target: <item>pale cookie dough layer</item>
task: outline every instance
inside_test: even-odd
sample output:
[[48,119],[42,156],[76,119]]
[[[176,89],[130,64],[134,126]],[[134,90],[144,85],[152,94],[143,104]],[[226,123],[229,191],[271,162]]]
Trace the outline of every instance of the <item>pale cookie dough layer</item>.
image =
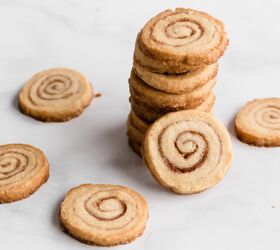
[[86,78],[78,72],[70,69],[61,68],[52,69],[43,71],[35,75],[26,83],[19,96],[19,105],[22,112],[39,120],[50,122],[50,121],[61,122],[69,120],[80,115],[83,111],[90,103],[93,97],[92,87]]
[[203,85],[211,80],[217,76],[218,70],[218,63],[203,66],[196,70],[189,72],[181,74],[161,74],[152,72],[147,70],[135,61],[134,60],[133,66],[135,71],[139,78],[141,78],[145,83],[154,88],[168,93],[178,94],[182,94],[193,90]]
[[[182,110],[186,110],[189,108],[185,107],[181,107],[177,109],[159,108],[152,107],[139,100],[132,97],[130,97],[131,107],[135,114],[142,120],[148,123],[152,123],[153,122],[164,115],[168,113]],[[200,111],[208,112],[212,112],[213,107],[215,102],[215,96],[212,92],[202,103],[192,109],[194,109]]]
[[136,98],[141,100],[148,105],[155,107],[160,107],[181,108],[179,107],[193,108],[197,106],[202,103],[207,96],[211,93],[216,82],[216,77],[203,85],[189,92],[182,94],[173,94],[164,92],[153,88],[148,85],[144,82],[132,71],[129,79],[131,95]]
[[152,124],[146,133],[145,139],[142,148],[142,155],[146,164],[154,177],[159,183],[171,189],[175,192],[181,194],[189,194],[201,192],[211,187],[219,182],[225,175],[229,169],[232,158],[232,148],[230,138],[228,133],[224,126],[211,115],[204,112],[190,110],[192,111],[181,111],[168,114],[163,117]]
[[214,64],[224,52],[228,43],[228,39],[224,30],[224,26],[222,22],[203,12],[190,9],[178,8],[174,10],[167,10],[152,18],[143,28],[139,38],[139,43],[141,48],[144,53],[147,51],[154,57],[162,61],[169,60],[174,60],[179,65],[188,65],[195,66],[203,64]]
[[134,240],[143,234],[148,216],[148,205],[144,198],[138,193],[126,187],[113,185],[103,185],[99,184],[95,185],[91,184],[84,184],[70,190],[61,204],[60,213],[60,220],[62,225],[70,235],[85,243],[102,246],[111,246],[128,243]]
[[259,146],[268,146],[266,147],[280,146],[280,98],[266,98],[264,99],[259,99],[248,102],[239,112],[236,118],[235,122],[235,126],[237,137],[242,141],[248,144]]
[[43,152],[36,148],[29,145],[23,144],[9,144],[5,145],[1,145],[0,148],[0,203],[6,203],[15,201],[23,199],[29,196],[35,192],[39,187],[47,181],[49,174],[49,168],[47,159]]

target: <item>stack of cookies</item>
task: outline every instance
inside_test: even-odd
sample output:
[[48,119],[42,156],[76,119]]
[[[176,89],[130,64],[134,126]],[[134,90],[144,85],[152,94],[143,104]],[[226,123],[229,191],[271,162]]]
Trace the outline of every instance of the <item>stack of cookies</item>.
[[143,28],[138,35],[136,41],[134,55],[133,66],[129,80],[131,111],[128,118],[127,129],[130,145],[139,155],[141,145],[144,139],[145,133],[150,124],[165,114],[170,112],[193,109],[207,112],[211,112],[215,101],[215,96],[213,92],[213,88],[217,80],[218,66],[217,60],[222,56],[226,48],[228,41],[224,28],[223,23],[203,12],[189,9],[178,8],[175,10],[168,10],[161,13],[151,19]]

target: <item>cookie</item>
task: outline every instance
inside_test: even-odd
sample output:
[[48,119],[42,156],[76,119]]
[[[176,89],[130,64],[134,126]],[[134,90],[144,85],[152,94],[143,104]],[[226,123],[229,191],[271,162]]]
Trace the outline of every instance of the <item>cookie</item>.
[[162,73],[173,74],[177,74],[191,71],[195,70],[200,67],[198,66],[193,66],[180,63],[175,62],[177,61],[171,60],[162,60],[155,57],[150,53],[146,49],[145,52],[144,52],[140,45],[139,40],[141,36],[141,32],[140,32],[137,37],[135,44],[134,54],[133,59],[133,61],[145,68],[147,70],[151,72]]
[[137,142],[132,139],[129,138],[128,141],[128,143],[130,147],[138,156],[142,157],[141,152],[141,144]]
[[140,144],[142,144],[143,141],[145,136],[145,132],[142,131],[135,126],[132,121],[131,114],[129,114],[127,121],[127,134],[129,138],[136,142]]
[[137,116],[133,110],[131,110],[129,115],[130,123],[136,128],[142,132],[145,133],[148,128],[150,124],[146,122]]
[[[140,100],[135,98],[136,97],[130,97],[131,107],[135,114],[142,120],[149,124],[153,122],[164,115],[168,113],[182,110],[189,109],[186,107],[174,108],[172,109],[164,107],[160,108],[151,107]],[[195,107],[193,109],[206,112],[212,112],[213,107],[215,102],[215,96],[212,92],[202,103]]]
[[135,98],[140,99],[148,105],[155,107],[161,107],[178,108],[182,107],[189,108],[193,108],[197,106],[202,103],[207,96],[211,93],[216,82],[216,77],[211,80],[203,85],[191,91],[187,92],[183,94],[173,94],[164,92],[151,87],[144,82],[135,74],[132,69],[129,81],[131,95],[137,97]]
[[196,70],[188,72],[181,74],[161,74],[153,72],[147,70],[135,61],[133,65],[135,72],[145,83],[154,88],[168,93],[181,94],[194,90],[208,82],[217,76],[218,70],[218,63],[213,64],[209,65],[205,65],[201,67]]
[[168,114],[161,118],[151,125],[146,133],[145,139],[142,148],[142,155],[146,164],[150,170],[155,179],[161,184],[180,194],[191,194],[201,192],[211,187],[220,181],[228,171],[232,158],[232,148],[230,138],[228,133],[224,126],[211,115],[204,112],[191,110],[189,111],[181,111]]
[[68,234],[85,243],[100,246],[112,246],[129,243],[143,234],[148,216],[148,205],[144,198],[138,193],[126,187],[114,185],[88,184],[84,184],[70,190],[61,204],[60,213],[60,218],[61,224]]
[[141,156],[141,150],[140,152],[141,145],[143,142],[145,135],[145,133],[149,126],[149,124],[142,120],[132,111],[131,111],[128,117],[127,124],[127,134],[129,138],[128,142],[130,147],[132,148],[134,152]]
[[0,203],[7,203],[19,200],[26,198],[32,194],[37,190],[47,181],[49,174],[49,170],[48,161],[43,152],[36,148],[32,146],[24,144],[8,144],[6,145],[1,145],[0,148]]
[[144,53],[152,55],[155,58],[162,61],[163,63],[167,62],[176,68],[176,64],[180,68],[192,66],[200,66],[204,64],[213,64],[223,55],[228,43],[228,39],[225,32],[223,23],[222,22],[203,12],[190,9],[178,8],[174,10],[167,10],[152,18],[143,28],[139,38],[139,46]]
[[280,146],[280,98],[266,98],[264,99],[258,99],[248,102],[239,112],[235,120],[235,128],[237,137],[243,142],[257,146],[268,146],[266,147]]
[[64,122],[80,115],[83,111],[90,103],[93,97],[92,87],[85,77],[78,72],[70,69],[62,68],[55,68],[40,72],[35,75],[26,83],[19,96],[19,105],[22,112],[27,115],[39,120],[47,122]]

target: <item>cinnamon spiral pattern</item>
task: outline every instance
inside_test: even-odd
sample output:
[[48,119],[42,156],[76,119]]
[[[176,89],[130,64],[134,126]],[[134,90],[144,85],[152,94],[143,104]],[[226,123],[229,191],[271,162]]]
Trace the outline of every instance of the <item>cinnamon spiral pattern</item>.
[[84,76],[73,70],[60,68],[43,71],[37,74],[30,79],[24,87],[19,97],[19,104],[22,111],[26,114],[43,121],[66,121],[79,115],[90,103],[93,97],[93,94],[91,86]]
[[21,144],[9,144],[0,146],[0,203],[10,202],[18,200],[25,198],[35,192],[48,178],[49,173],[48,162],[45,156],[40,150],[29,145]]
[[231,143],[228,133],[222,124],[212,116],[204,112],[191,110],[192,111],[181,111],[168,114],[155,122],[148,130],[146,134],[143,146],[143,158],[153,175],[159,183],[170,188],[175,192],[185,194],[197,193],[206,190],[221,180],[228,170],[232,158],[231,151]]
[[85,184],[70,190],[61,205],[60,218],[62,224],[70,235],[86,243],[104,246],[111,246],[130,242],[143,233],[148,215],[147,203],[141,195],[132,190],[122,186],[106,185],[99,185]]
[[[224,28],[223,23],[203,12],[190,9],[176,8],[178,9],[163,12],[151,19],[144,27],[140,35],[139,44],[140,50],[145,54],[156,59],[161,59],[164,63],[178,65],[178,69],[183,69],[185,64],[186,69],[190,66],[198,66],[202,64],[210,64],[215,63],[225,50],[228,42]],[[174,73],[180,73],[183,71],[179,72]]]
[[280,146],[280,98],[266,98],[252,101],[248,103],[241,109],[236,118],[235,123],[236,133],[238,138],[242,141],[246,143],[251,144],[258,146]]

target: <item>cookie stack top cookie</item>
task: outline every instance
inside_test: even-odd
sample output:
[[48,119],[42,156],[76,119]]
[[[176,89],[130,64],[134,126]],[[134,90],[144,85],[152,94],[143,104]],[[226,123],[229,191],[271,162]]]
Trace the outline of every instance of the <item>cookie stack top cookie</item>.
[[139,64],[153,72],[175,74],[187,72],[199,68],[203,65],[207,65],[214,64],[223,54],[228,43],[228,39],[225,32],[223,23],[204,12],[188,9],[178,8],[174,10],[167,10],[152,18],[143,28],[138,35],[135,48],[134,60]]

